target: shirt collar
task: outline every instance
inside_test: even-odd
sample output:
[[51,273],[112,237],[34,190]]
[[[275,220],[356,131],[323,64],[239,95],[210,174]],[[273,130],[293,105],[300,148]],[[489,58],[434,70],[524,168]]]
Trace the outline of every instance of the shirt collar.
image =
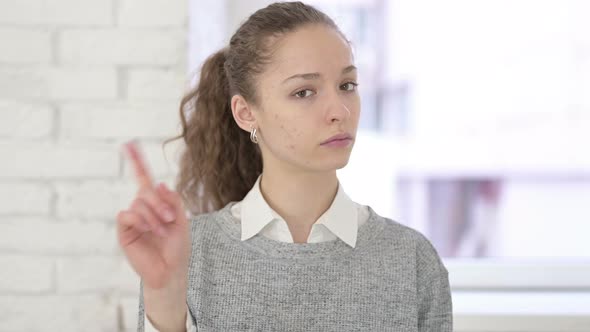
[[[338,182],[338,191],[330,207],[325,212],[316,222],[316,224],[322,224],[343,241],[354,248],[356,244],[358,228],[358,211],[355,204],[344,191],[340,182]],[[261,173],[252,188],[244,198],[241,203],[241,240],[244,241],[259,233],[264,227],[274,219],[281,219],[283,218],[270,207],[262,195],[260,189]]]

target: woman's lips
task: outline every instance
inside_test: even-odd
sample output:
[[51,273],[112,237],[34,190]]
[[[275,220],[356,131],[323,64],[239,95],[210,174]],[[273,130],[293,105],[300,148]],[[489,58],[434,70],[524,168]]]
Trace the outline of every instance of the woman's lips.
[[320,144],[325,144],[335,140],[339,140],[350,139],[353,137],[351,135],[345,132],[341,133],[340,133],[331,137],[327,140]]
[[352,139],[351,138],[348,138],[344,139],[338,139],[330,141],[326,143],[323,143],[322,146],[335,147],[345,147],[349,145],[352,141]]

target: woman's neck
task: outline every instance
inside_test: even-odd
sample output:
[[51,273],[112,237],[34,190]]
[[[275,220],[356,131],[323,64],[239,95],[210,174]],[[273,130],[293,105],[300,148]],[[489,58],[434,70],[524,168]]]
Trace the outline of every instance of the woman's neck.
[[317,220],[331,205],[337,193],[339,183],[336,175],[336,171],[331,171],[327,173],[296,173],[282,174],[279,172],[264,171],[261,178],[260,185],[260,190],[264,198],[269,205],[275,211],[285,220],[294,238],[295,242],[304,242],[303,239],[307,239],[313,225]]

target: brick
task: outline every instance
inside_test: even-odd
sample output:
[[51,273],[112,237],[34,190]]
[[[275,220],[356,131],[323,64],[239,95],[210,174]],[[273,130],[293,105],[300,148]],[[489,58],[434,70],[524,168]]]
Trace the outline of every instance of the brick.
[[53,99],[64,100],[97,99],[114,99],[117,95],[117,76],[114,68],[103,68],[99,69],[95,68],[52,68],[47,71],[47,80],[49,84],[49,97]]
[[[56,211],[57,217],[61,219],[72,218],[85,218],[102,219],[112,222],[116,220],[116,216],[120,210],[128,209],[136,195],[138,188],[134,178],[129,176],[124,179],[116,181],[85,181],[81,183],[69,184],[71,183],[60,183],[56,184],[58,196],[56,204]],[[171,188],[173,181],[171,178],[156,178],[158,182],[163,181]],[[95,203],[100,201],[100,205]]]
[[128,85],[127,90],[129,99],[149,99],[147,100],[157,99],[180,100],[185,91],[188,90],[187,81],[184,73],[171,70],[149,69],[139,69],[135,70],[130,70],[128,74]]
[[188,23],[188,1],[180,0],[119,0],[118,5],[118,9],[117,22],[119,26],[146,27],[155,27],[186,26]]
[[181,130],[176,127],[180,125],[179,113],[177,103],[164,103],[160,102],[140,105],[114,105],[86,104],[68,105],[60,108],[60,120],[61,136],[69,138],[114,139],[151,138],[169,138]]
[[40,257],[24,255],[0,255],[0,264],[3,268],[0,271],[0,293],[12,293],[31,294],[48,293],[53,291],[53,259],[48,257]]
[[57,146],[50,144],[13,144],[3,141],[0,145],[0,155],[12,157],[4,159],[0,166],[0,179],[17,177],[42,179],[49,178],[63,178],[67,179],[97,176],[108,177],[118,176],[120,157],[116,148],[108,144],[84,144],[76,143]]
[[[73,217],[90,218],[103,218],[112,221],[116,219],[116,215],[120,210],[128,208],[136,193],[137,189],[134,183],[129,180],[119,180],[117,181],[86,181],[79,183],[56,183],[56,190],[57,194],[56,213],[58,218],[69,218]],[[100,201],[100,205],[95,203]]]
[[112,25],[114,21],[113,12],[113,5],[114,0],[47,0],[46,12],[47,18],[46,23],[58,25],[74,25],[78,26],[83,25],[99,26]]
[[23,217],[0,217],[0,252],[7,254],[25,253],[32,254],[84,255],[93,254],[119,254],[120,250],[117,240],[114,221],[109,225],[98,222],[85,222],[75,221],[53,222],[45,218]]
[[52,132],[54,124],[54,111],[47,104],[38,104],[17,102],[0,100],[0,138],[4,139],[37,138],[41,138],[48,137]]
[[69,68],[47,67],[11,67],[1,66],[0,71],[0,98],[7,98],[53,100],[82,100],[113,99],[117,97],[117,76],[114,68]]
[[119,331],[117,324],[118,320],[117,309],[119,300],[113,296],[101,294],[93,295],[65,296],[56,295],[38,296],[20,296],[4,295],[0,296],[0,310],[2,319],[0,319],[0,331],[22,332],[29,331],[60,332],[67,331],[102,332],[109,331]]
[[90,256],[66,258],[59,258],[57,261],[57,289],[60,294],[111,292],[117,291],[118,294],[124,293],[129,294],[134,294],[138,292],[140,279],[128,262],[124,255],[116,256],[102,257],[98,256],[94,257]]
[[0,215],[49,215],[51,208],[51,201],[53,196],[51,189],[47,184],[41,183],[6,182],[8,183],[0,183],[0,202],[10,202],[10,204],[0,204]]
[[0,63],[28,64],[29,63],[47,63],[51,61],[52,54],[51,47],[51,34],[48,30],[34,29],[12,28],[0,28],[0,39],[2,42],[2,52],[0,52]]
[[181,30],[139,29],[72,29],[62,31],[59,39],[58,56],[59,63],[72,64],[102,64],[125,65],[180,65],[184,63],[186,46],[186,34]]
[[113,21],[113,0],[3,0],[0,4],[0,24],[27,25],[52,25],[101,26],[112,25]]
[[41,24],[43,20],[42,9],[44,0],[3,0],[0,4],[0,24],[36,25]]

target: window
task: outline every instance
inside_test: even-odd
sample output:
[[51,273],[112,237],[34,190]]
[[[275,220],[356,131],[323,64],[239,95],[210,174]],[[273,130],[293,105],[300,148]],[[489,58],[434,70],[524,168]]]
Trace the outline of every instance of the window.
[[[549,289],[590,289],[590,217],[590,154],[583,153],[584,142],[590,141],[590,53],[584,51],[590,43],[590,35],[582,33],[590,28],[583,14],[590,11],[590,4],[582,2],[530,1],[425,1],[407,0],[385,1],[318,1],[312,2],[333,17],[354,42],[364,80],[362,129],[370,143],[356,145],[350,164],[339,173],[354,199],[377,207],[377,211],[421,231],[433,242],[451,272],[453,289],[526,288]],[[379,194],[371,193],[375,188],[380,188]]]

